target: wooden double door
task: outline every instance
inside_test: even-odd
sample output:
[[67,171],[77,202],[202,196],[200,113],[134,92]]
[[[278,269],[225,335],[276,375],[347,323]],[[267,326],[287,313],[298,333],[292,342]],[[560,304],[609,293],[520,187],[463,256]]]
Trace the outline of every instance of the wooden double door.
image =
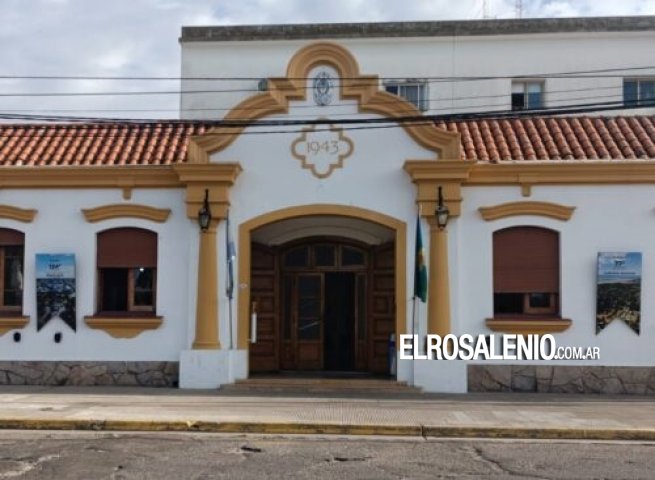
[[250,371],[257,372],[287,370],[316,371],[367,371],[381,373],[387,372],[387,341],[395,326],[394,255],[394,244],[372,247],[339,241],[314,240],[275,249],[252,243],[252,271],[251,282],[253,306],[257,313],[257,342],[250,345]]

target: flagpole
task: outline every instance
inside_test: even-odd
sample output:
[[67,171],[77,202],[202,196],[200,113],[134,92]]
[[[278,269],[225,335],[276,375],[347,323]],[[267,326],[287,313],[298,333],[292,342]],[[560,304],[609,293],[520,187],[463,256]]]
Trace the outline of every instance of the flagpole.
[[230,337],[229,348],[230,350],[233,349],[233,324],[232,326],[233,320],[232,303],[232,299],[228,297],[228,304],[229,326],[229,333]]
[[232,308],[233,286],[232,255],[229,236],[229,209],[226,216],[225,229],[226,266],[227,268],[226,275],[226,295],[228,299],[228,314],[229,336],[229,349],[232,350],[234,345],[233,340],[233,315]]
[[[418,206],[418,217],[419,227],[420,229],[421,215],[421,204],[419,201]],[[414,304],[416,304],[416,289],[414,292]],[[415,308],[417,317],[419,315],[418,308]],[[418,323],[418,319],[414,319],[413,321],[415,324]],[[418,232],[417,230],[417,234],[418,236]]]

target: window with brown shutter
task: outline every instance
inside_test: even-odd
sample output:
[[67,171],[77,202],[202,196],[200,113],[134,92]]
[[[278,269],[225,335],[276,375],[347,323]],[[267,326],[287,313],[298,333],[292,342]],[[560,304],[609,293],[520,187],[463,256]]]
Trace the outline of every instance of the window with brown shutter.
[[148,230],[137,228],[116,228],[97,233],[97,264],[99,279],[98,311],[102,313],[123,312],[155,312],[156,296],[157,244],[157,233]]
[[509,228],[493,232],[493,263],[494,315],[538,315],[559,313],[559,285],[560,273],[559,236],[558,232],[544,228],[522,226]]
[[23,295],[23,278],[24,256],[24,233],[12,229],[0,228],[0,311],[4,314],[18,314],[22,311]]

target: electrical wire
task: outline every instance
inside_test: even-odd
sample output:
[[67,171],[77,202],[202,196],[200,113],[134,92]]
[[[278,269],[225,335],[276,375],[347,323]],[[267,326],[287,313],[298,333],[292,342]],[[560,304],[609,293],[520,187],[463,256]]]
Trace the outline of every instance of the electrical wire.
[[[234,107],[229,108],[198,108],[164,109],[46,109],[0,109],[3,112],[32,112],[36,113],[55,112],[166,112],[207,111],[232,111]],[[484,95],[452,97],[431,97],[424,100],[427,102],[472,101],[470,100],[499,98],[510,99],[512,94],[495,94],[493,95]],[[574,89],[556,90],[550,90],[546,91],[549,97],[549,103],[561,101],[568,101],[569,99],[552,99],[552,95],[563,93],[600,91],[610,90],[616,91],[617,87],[614,86],[610,87],[590,87]],[[375,105],[404,103],[408,102],[403,98],[399,97],[395,100],[375,102]],[[460,106],[455,108],[475,108],[484,107],[505,106],[505,104],[484,104],[482,105]],[[340,108],[352,108],[352,103],[340,103],[335,105],[331,105],[329,109]],[[293,105],[294,109],[316,108],[316,105]],[[586,97],[590,99],[597,98],[609,98],[619,96],[620,94],[590,97]],[[260,110],[256,107],[242,107],[238,111]],[[453,107],[444,107],[442,108],[430,108],[429,111],[448,110]],[[579,100],[586,98],[584,97],[573,97],[572,99]],[[361,106],[366,106],[371,105],[363,102]],[[333,116],[338,114],[330,114]]]
[[[181,95],[258,92],[260,88],[251,88],[245,89],[237,88],[235,89],[213,89],[191,90],[166,90],[154,91],[150,90],[136,91],[113,91],[89,92],[1,92],[0,97],[19,97],[23,98],[40,97],[71,97],[116,96],[142,96],[165,95]],[[626,74],[616,75],[593,75],[587,74],[583,75],[563,72],[565,73],[501,76],[478,76],[456,77],[428,77],[429,79],[422,77],[416,82],[425,83],[444,83],[478,81],[500,79],[524,80],[528,79],[577,78],[624,78]],[[655,69],[655,65],[622,69],[604,69],[596,71],[617,71]],[[369,84],[357,82],[357,86],[380,86],[380,81],[376,79],[374,83]],[[233,77],[229,80],[262,80],[256,78],[238,77]],[[340,86],[342,81],[349,78],[335,79],[336,86]],[[306,84],[302,88],[310,90],[318,87]],[[302,76],[301,81],[309,78]]]
[[[199,77],[187,76],[183,77],[167,76],[94,76],[72,75],[0,75],[0,80],[12,79],[35,80],[89,80],[132,81],[188,81],[258,81],[265,77]],[[575,75],[583,75],[587,78],[591,78],[586,74],[617,72],[636,70],[655,69],[655,65],[648,66],[618,67],[550,73],[533,73],[512,75],[482,76],[419,76],[417,77],[428,81],[433,80],[446,80],[451,81],[519,78],[549,78],[560,75],[568,77]],[[406,80],[408,76],[386,76],[377,78],[381,80]],[[313,77],[284,77],[290,80],[309,80]],[[358,80],[360,77],[340,77],[344,80]]]
[[[238,129],[233,132],[223,130],[222,134],[246,135],[255,134],[301,133],[307,129],[265,130],[242,131],[247,127],[283,127],[294,126],[345,125],[342,130],[358,130],[380,128],[397,128],[402,127],[406,124],[419,125],[433,125],[437,121],[450,122],[473,120],[505,120],[514,118],[533,117],[541,117],[557,115],[576,115],[601,111],[621,110],[627,108],[622,102],[603,102],[592,105],[588,104],[569,105],[565,107],[547,108],[536,110],[513,111],[509,110],[422,116],[411,116],[392,118],[378,118],[346,119],[335,121],[331,119],[315,119],[310,121],[284,120],[269,120],[247,121],[241,122],[180,120],[170,121],[132,122],[100,121],[89,125],[89,118],[76,118],[77,121],[84,121],[89,128],[102,125],[111,125],[123,127],[130,125],[135,126],[148,126],[154,123],[160,129],[169,128],[173,125],[196,125],[221,127],[225,129],[233,128]],[[61,122],[64,118],[68,121],[75,117],[40,117],[23,115],[8,117],[0,114],[0,119],[33,120],[37,118],[41,121],[52,122]],[[650,108],[655,107],[655,100],[629,107],[633,109]],[[75,132],[64,132],[70,136],[81,137],[90,134]],[[0,136],[14,136],[14,134],[2,132]],[[51,136],[55,136],[63,132],[55,132]],[[102,138],[111,138],[103,133]],[[115,137],[122,137],[126,135],[120,134]]]

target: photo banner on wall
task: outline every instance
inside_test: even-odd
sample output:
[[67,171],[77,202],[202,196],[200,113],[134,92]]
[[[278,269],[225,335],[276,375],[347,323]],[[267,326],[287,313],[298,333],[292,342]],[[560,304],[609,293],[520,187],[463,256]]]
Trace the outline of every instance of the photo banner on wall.
[[642,256],[641,252],[599,252],[598,257],[596,328],[597,335],[613,320],[619,320],[623,321],[638,334],[640,333],[640,308],[641,290]]
[[76,327],[76,292],[75,269],[75,256],[71,254],[36,254],[37,310],[37,331],[41,330],[49,321],[59,318],[75,331]]

